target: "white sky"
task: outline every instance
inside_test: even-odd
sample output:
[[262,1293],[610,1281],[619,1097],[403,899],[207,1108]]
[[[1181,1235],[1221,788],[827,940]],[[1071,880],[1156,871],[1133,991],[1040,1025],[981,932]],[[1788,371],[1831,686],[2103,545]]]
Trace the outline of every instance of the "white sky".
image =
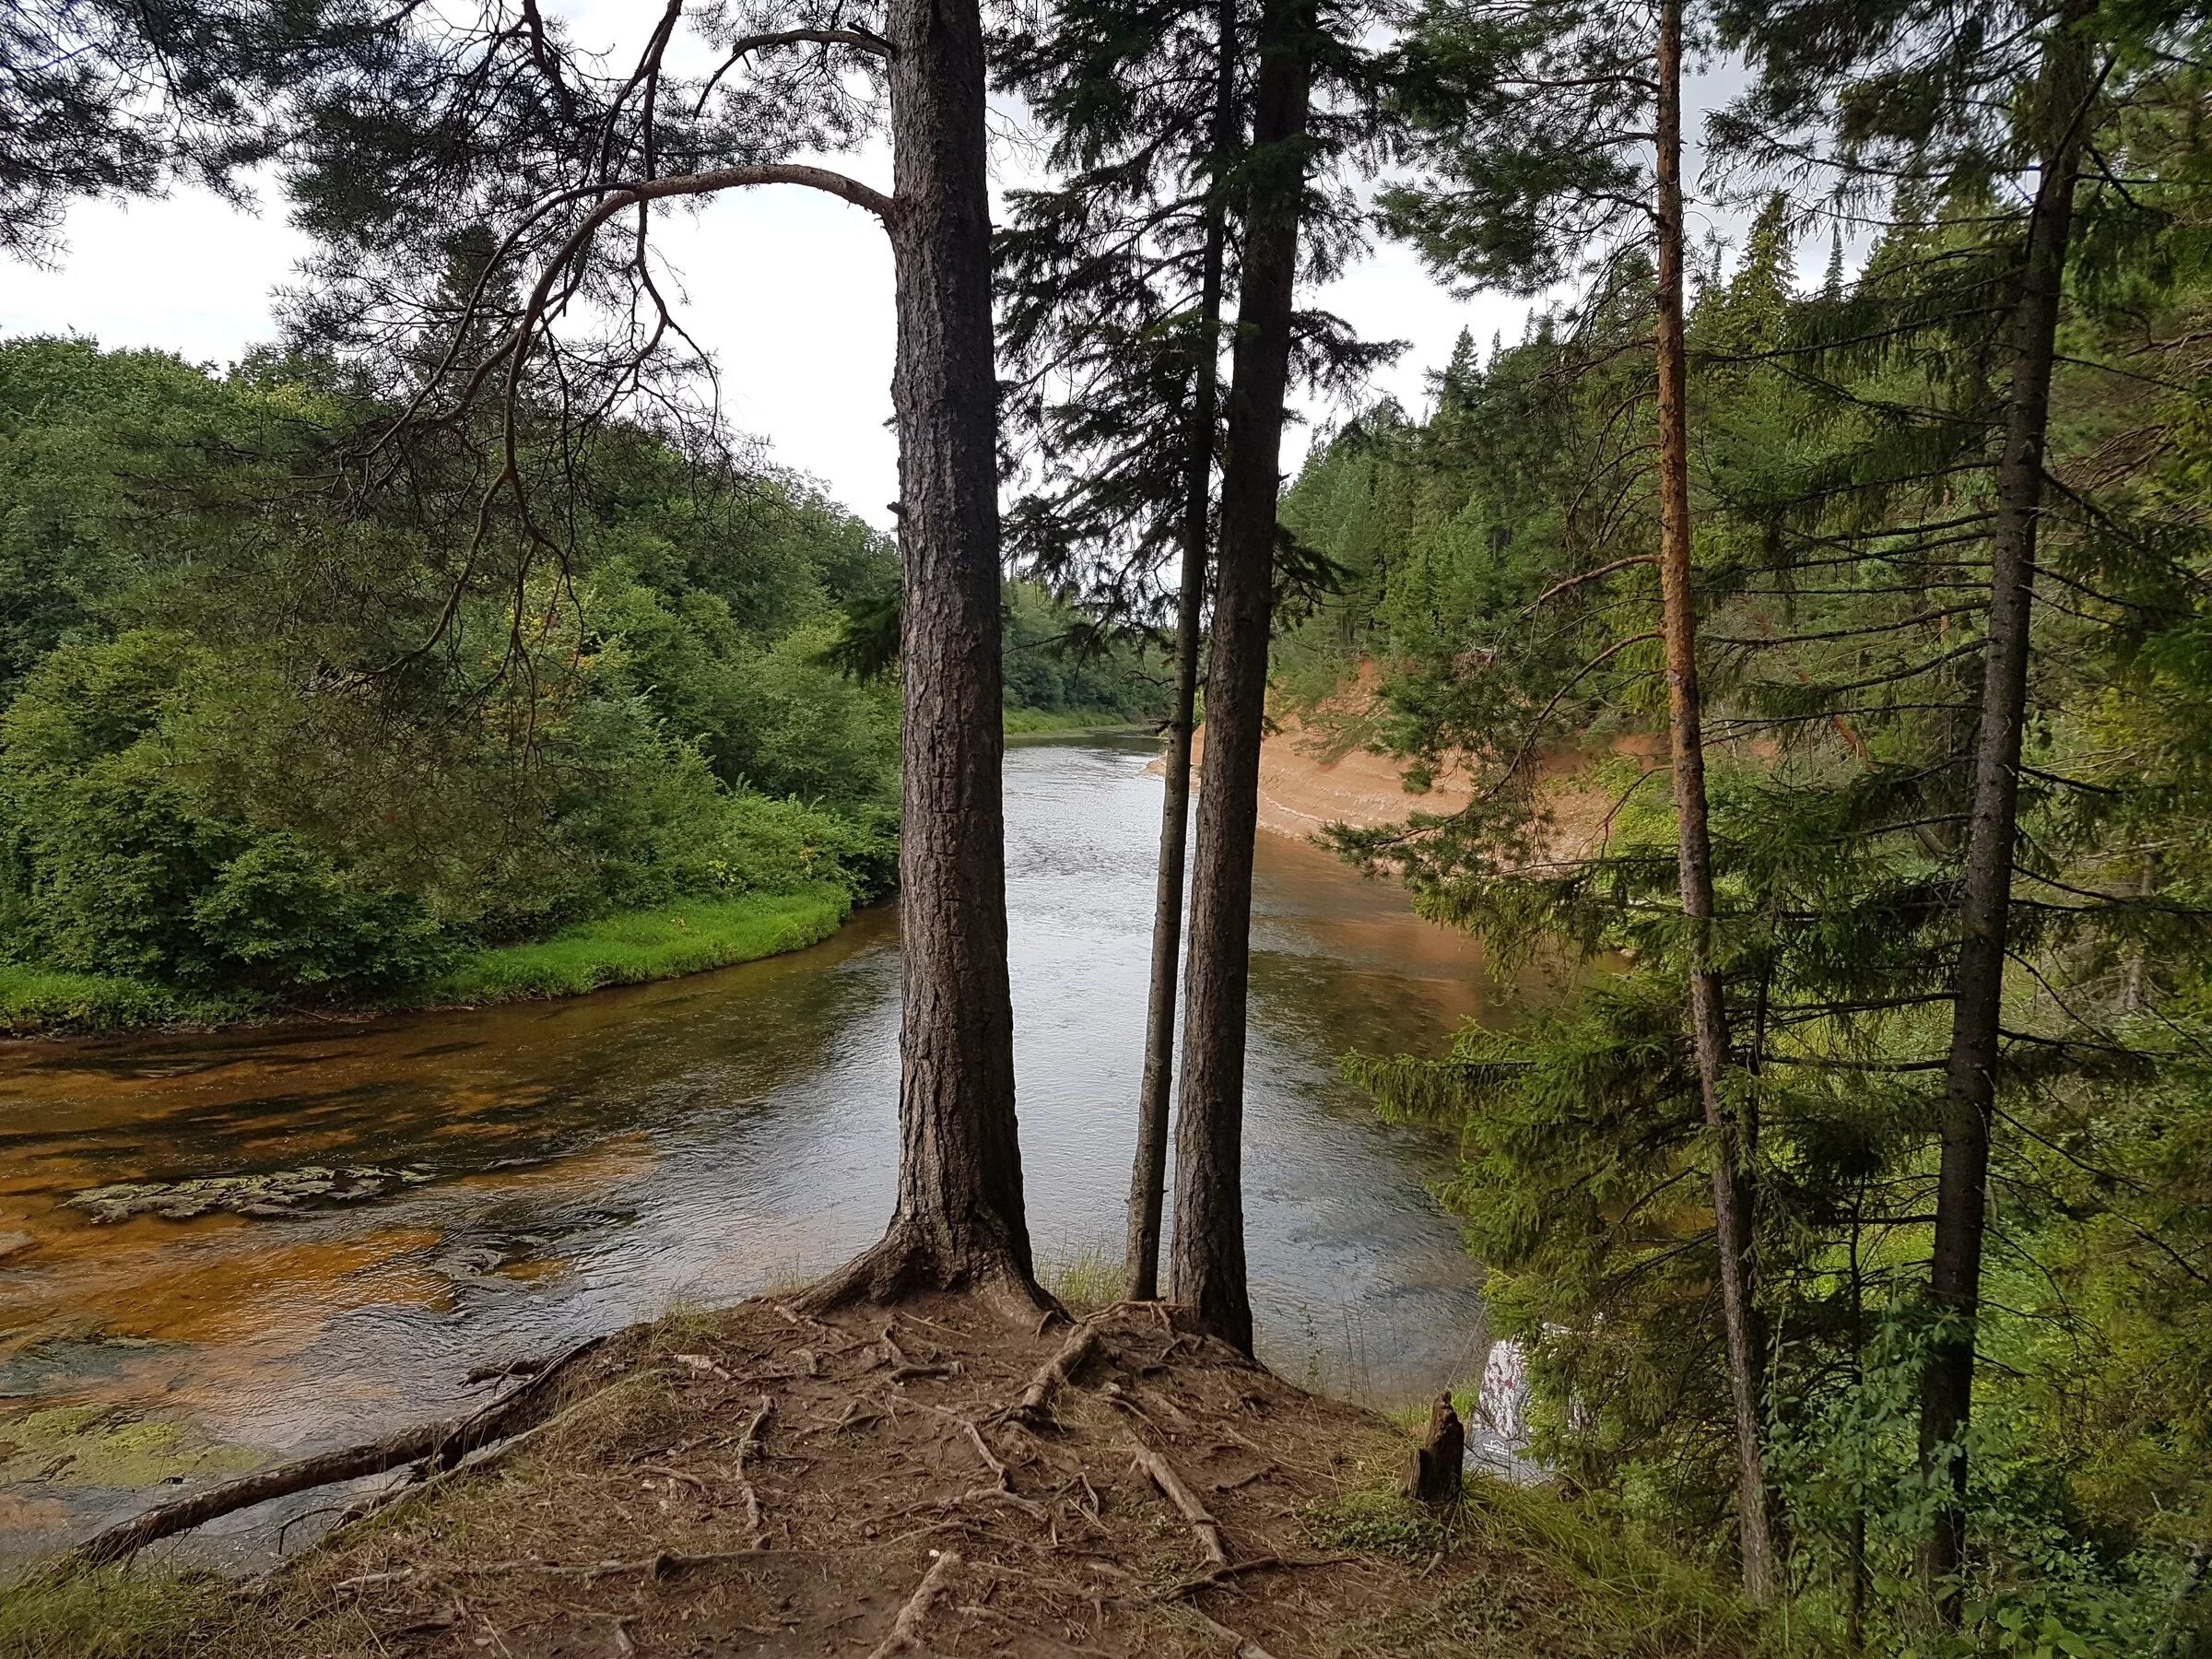
[[[897,488],[895,445],[888,426],[894,325],[889,247],[872,217],[819,192],[787,186],[736,193],[709,202],[694,218],[672,213],[656,229],[656,244],[680,277],[685,324],[719,361],[725,417],[736,429],[767,440],[774,460],[819,479],[831,497],[883,528]],[[153,347],[220,370],[273,335],[272,297],[310,245],[288,222],[281,194],[270,186],[251,209],[189,189],[158,201],[78,203],[66,219],[65,251],[53,269],[0,264],[0,335],[75,333],[112,347]],[[1410,250],[1386,241],[1335,282],[1300,298],[1339,312],[1363,338],[1406,340],[1409,348],[1370,385],[1418,414],[1428,405],[1426,373],[1441,367],[1463,326],[1486,348],[1494,333],[1516,339],[1530,307],[1505,295],[1460,300],[1428,276]],[[579,39],[618,43],[635,19],[624,0],[569,0],[554,8],[575,23]],[[1019,110],[997,108],[993,161],[1000,186],[1034,182],[1018,135]],[[1694,117],[1736,89],[1740,74],[1725,65],[1695,78],[1687,100]],[[1286,437],[1285,472],[1295,475],[1314,425],[1350,411],[1310,406]],[[888,190],[888,151],[874,143],[857,156],[823,159]]]
[[[879,526],[896,492],[895,451],[888,422],[893,336],[890,254],[881,230],[867,214],[813,190],[778,187],[716,199],[694,219],[670,218],[655,235],[685,284],[685,323],[720,361],[726,415],[735,427],[769,440],[774,459],[819,478],[831,496]],[[219,369],[274,335],[272,294],[310,246],[288,223],[281,197],[265,189],[258,210],[241,210],[203,191],[181,190],[164,200],[78,203],[67,217],[65,253],[51,270],[0,263],[0,335],[76,334],[110,347],[155,347]],[[1464,324],[1485,345],[1497,328],[1516,335],[1526,306],[1502,299],[1459,302],[1429,278],[1407,249],[1390,245],[1312,299],[1344,314],[1364,336],[1411,340],[1411,349],[1375,383],[1413,409],[1425,403],[1424,371],[1441,366]],[[846,165],[872,181],[888,177],[880,157],[865,156]],[[1306,435],[1294,429],[1285,465],[1294,472]]]

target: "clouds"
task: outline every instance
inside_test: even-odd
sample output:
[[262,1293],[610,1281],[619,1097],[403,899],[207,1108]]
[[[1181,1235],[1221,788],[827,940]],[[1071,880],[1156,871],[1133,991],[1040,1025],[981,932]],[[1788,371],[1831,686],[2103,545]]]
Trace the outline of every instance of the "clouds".
[[[896,489],[896,440],[888,426],[894,332],[890,253],[870,216],[818,193],[790,187],[740,192],[663,218],[656,244],[680,276],[684,323],[718,359],[724,415],[734,427],[769,439],[776,461],[818,477],[832,496],[872,523],[888,527]],[[108,347],[152,347],[202,363],[227,365],[274,335],[273,295],[311,245],[288,222],[276,191],[265,186],[251,206],[236,206],[201,189],[180,189],[164,200],[77,203],[66,218],[65,249],[52,269],[0,265],[0,333],[87,335]],[[1516,335],[1525,307],[1501,299],[1458,301],[1426,276],[1409,250],[1386,245],[1312,299],[1346,316],[1365,336],[1410,340],[1408,352],[1375,385],[1414,409],[1426,402],[1424,371],[1441,366],[1463,324],[1485,343],[1495,329]],[[877,182],[888,175],[882,156],[865,153],[840,164]],[[1286,462],[1294,471],[1312,426],[1290,433]],[[1308,409],[1310,422],[1332,412]]]

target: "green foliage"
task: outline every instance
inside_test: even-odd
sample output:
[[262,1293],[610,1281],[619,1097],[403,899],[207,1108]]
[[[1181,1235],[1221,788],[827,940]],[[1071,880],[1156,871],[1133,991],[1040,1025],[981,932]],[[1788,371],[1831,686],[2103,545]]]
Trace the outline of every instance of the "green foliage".
[[1048,730],[1056,722],[1070,724],[1100,724],[1165,716],[1170,665],[1147,661],[1127,639],[1100,636],[1087,626],[1081,614],[1037,582],[1023,581],[1006,584],[1003,636],[1004,693],[1010,730]]
[[[0,951],[20,989],[14,1013],[85,1004],[88,983],[137,983],[144,1006],[201,1010],[275,999],[387,1002],[420,993],[480,950],[680,899],[881,890],[892,878],[897,797],[896,688],[850,681],[818,660],[850,596],[880,585],[892,557],[880,538],[795,486],[691,462],[641,431],[615,429],[591,453],[564,560],[506,568],[440,510],[434,475],[418,500],[331,495],[320,478],[374,406],[355,406],[300,361],[262,360],[224,382],[155,355],[102,354],[83,342],[23,341],[0,348],[0,560],[21,584],[0,658]],[[136,1005],[101,993],[105,1019]]]
[[[2207,607],[2212,561],[2203,363],[2188,342],[2212,308],[2202,256],[2200,60],[2128,46],[2140,18],[2100,12],[2081,26],[2117,44],[2097,144],[2129,159],[2126,192],[2086,183],[2053,399],[2021,807],[1971,1453],[1963,1629],[1945,1632],[1912,1573],[1954,1449],[1919,1445],[1923,1363],[1936,1332],[1924,1297],[1987,588],[1987,550],[2020,223],[2012,92],[1947,113],[1861,84],[1857,155],[1903,165],[1917,133],[1963,171],[1900,212],[1857,276],[1801,292],[1791,273],[1800,202],[1770,202],[1728,273],[1710,276],[1690,317],[1695,548],[1719,912],[1711,937],[1735,1044],[1726,1104],[1750,1130],[1770,1462],[1790,1539],[1790,1639],[1914,1654],[2200,1653],[2212,1609],[2191,1568],[2212,1528],[2210,1090],[2206,1088]],[[1680,914],[1655,647],[1647,308],[1617,263],[1572,306],[1482,359],[1464,341],[1422,422],[1382,408],[1319,449],[1284,506],[1296,532],[1356,571],[1343,599],[1285,642],[1293,689],[1315,706],[1357,678],[1377,695],[1339,718],[1421,779],[1454,766],[1477,782],[1475,805],[1340,842],[1408,879],[1425,913],[1479,932],[1503,962],[1565,947],[1590,965],[1571,1004],[1505,1035],[1470,1029],[1443,1060],[1360,1055],[1348,1064],[1389,1113],[1455,1134],[1461,1167],[1441,1191],[1488,1272],[1492,1320],[1528,1348],[1538,1454],[1680,1548],[1724,1555],[1735,1500],[1728,1390],[1714,1301],[1711,1160],[1683,1007],[1690,932]],[[1807,5],[1727,8],[1741,29],[1805,26],[1788,53],[1946,50],[2015,91],[2051,14],[2019,7],[2018,34],[1881,32],[1935,9]],[[1511,227],[1436,220],[1435,255],[1491,260]]]

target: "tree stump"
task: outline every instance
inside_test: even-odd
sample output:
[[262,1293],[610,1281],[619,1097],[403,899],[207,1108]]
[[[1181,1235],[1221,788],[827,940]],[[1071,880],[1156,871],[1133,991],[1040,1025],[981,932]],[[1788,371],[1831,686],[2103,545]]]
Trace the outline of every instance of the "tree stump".
[[1448,1393],[1441,1394],[1433,1406],[1429,1427],[1422,1444],[1408,1454],[1401,1485],[1406,1494],[1431,1506],[1447,1505],[1460,1499],[1465,1442],[1465,1429]]

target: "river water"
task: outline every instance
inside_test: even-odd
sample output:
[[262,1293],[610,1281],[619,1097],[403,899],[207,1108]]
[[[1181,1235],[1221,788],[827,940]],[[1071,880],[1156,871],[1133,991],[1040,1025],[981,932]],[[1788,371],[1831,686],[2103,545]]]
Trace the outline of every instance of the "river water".
[[[890,1210],[896,1162],[897,915],[865,911],[820,947],[707,975],[564,1001],[212,1036],[0,1047],[0,1560],[52,1547],[187,1482],[346,1442],[480,1400],[465,1373],[668,1311],[797,1283],[874,1239]],[[1374,1400],[1402,1399],[1480,1372],[1485,1349],[1477,1271],[1426,1189],[1446,1162],[1434,1143],[1382,1125],[1336,1072],[1344,1050],[1437,1050],[1463,1018],[1502,1018],[1509,1005],[1466,939],[1419,921],[1393,887],[1363,880],[1317,848],[1263,835],[1255,888],[1246,1177],[1250,1253],[1262,1352],[1286,1376]],[[1031,1230],[1045,1264],[1118,1254],[1139,1063],[1160,785],[1144,742],[1097,739],[1016,746],[1006,759],[1008,890],[1022,1145]],[[64,1200],[109,1182],[264,1173],[312,1165],[406,1170],[419,1177],[369,1201],[282,1216],[95,1221]],[[265,1552],[275,1517],[266,1510],[235,1519],[206,1548]]]

